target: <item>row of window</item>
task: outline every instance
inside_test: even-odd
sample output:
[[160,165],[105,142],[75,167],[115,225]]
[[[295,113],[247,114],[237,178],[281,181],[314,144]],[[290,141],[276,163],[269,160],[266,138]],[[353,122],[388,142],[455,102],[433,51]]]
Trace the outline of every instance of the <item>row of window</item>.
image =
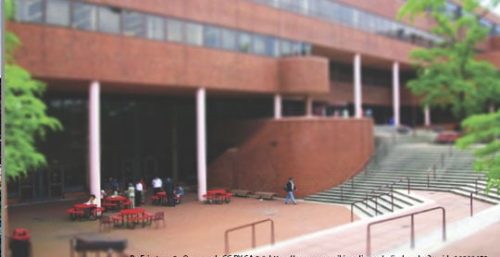
[[[445,10],[446,14],[455,19],[457,19],[463,15],[464,15],[464,13],[461,6],[451,2],[447,2],[445,6]],[[500,24],[496,24],[492,21],[489,20],[485,18],[480,18],[479,21],[480,25],[488,29],[490,35],[495,36],[496,36],[500,35]]]
[[17,0],[17,21],[30,22],[69,27],[77,29],[145,38],[155,40],[163,40],[191,45],[208,47],[274,57],[294,55],[306,55],[311,53],[311,44],[289,40],[266,35],[237,30],[216,26],[144,13],[106,6],[96,5],[74,0]]
[[272,6],[273,7],[301,14],[318,18],[335,23],[340,23],[347,26],[366,31],[383,35],[416,44],[425,46],[429,46],[440,41],[440,38],[430,33],[381,16],[357,9],[351,6],[341,3],[328,0],[252,0],[252,1]]

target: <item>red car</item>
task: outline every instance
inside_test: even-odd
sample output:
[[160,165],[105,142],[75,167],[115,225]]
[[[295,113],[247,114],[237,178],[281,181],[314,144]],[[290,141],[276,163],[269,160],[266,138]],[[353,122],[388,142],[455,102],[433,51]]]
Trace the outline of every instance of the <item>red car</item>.
[[462,135],[458,132],[454,131],[443,131],[439,133],[438,134],[435,140],[436,143],[453,143]]

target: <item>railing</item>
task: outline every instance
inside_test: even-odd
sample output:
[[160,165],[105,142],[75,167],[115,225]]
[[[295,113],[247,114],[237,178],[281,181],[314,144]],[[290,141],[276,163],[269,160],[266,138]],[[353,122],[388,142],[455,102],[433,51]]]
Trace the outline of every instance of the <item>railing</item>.
[[445,208],[438,206],[440,207],[436,207],[424,210],[403,215],[398,216],[377,221],[372,222],[367,225],[367,238],[366,253],[367,257],[371,256],[371,227],[378,224],[407,217],[411,217],[411,248],[413,249],[415,246],[415,233],[414,216],[420,214],[436,210],[442,210],[442,240],[446,242],[446,212]]
[[356,207],[362,210],[361,207],[357,206],[356,204],[365,202],[365,208],[369,207],[368,206],[368,201],[372,200],[375,204],[375,208],[374,210],[375,216],[378,216],[379,213],[378,208],[378,201],[377,199],[382,197],[383,196],[389,196],[391,199],[391,212],[394,212],[394,198],[392,190],[390,193],[381,193],[374,196],[370,198],[366,198],[366,199],[353,202],[349,205],[351,205],[351,222],[355,221],[354,220],[354,207]]
[[229,254],[229,233],[238,230],[249,227],[253,228],[252,229],[252,249],[256,247],[256,238],[255,227],[256,225],[269,222],[270,224],[270,234],[271,244],[272,246],[275,242],[275,236],[274,221],[271,219],[266,219],[258,221],[226,230],[224,235],[225,245],[225,254]]

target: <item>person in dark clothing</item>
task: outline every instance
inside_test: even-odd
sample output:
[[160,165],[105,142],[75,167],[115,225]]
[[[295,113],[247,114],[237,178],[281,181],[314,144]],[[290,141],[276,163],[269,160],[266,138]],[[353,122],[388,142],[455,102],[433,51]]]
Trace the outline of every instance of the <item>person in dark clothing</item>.
[[292,177],[290,177],[285,187],[285,191],[287,191],[287,195],[285,199],[285,204],[289,204],[288,203],[290,200],[293,204],[297,204],[296,203],[294,195],[294,191],[296,190],[296,187]]
[[141,205],[142,203],[143,189],[143,185],[140,180],[139,179],[135,185],[135,206],[137,207]]
[[167,206],[175,206],[174,190],[174,186],[173,182],[171,178],[167,178],[166,181],[165,185],[165,189],[167,196]]

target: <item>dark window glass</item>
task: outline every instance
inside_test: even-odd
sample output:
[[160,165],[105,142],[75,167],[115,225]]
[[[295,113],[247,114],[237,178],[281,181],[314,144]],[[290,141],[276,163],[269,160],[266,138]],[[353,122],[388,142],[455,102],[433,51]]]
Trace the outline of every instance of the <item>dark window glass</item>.
[[186,43],[194,45],[201,46],[203,43],[203,26],[200,24],[190,22],[186,22],[185,24],[186,42]]
[[167,27],[167,39],[168,41],[179,42],[183,42],[184,27],[184,23],[178,20],[171,19],[167,19],[166,21]]
[[263,36],[255,35],[253,37],[253,45],[252,52],[256,54],[263,55],[267,54],[266,53],[266,44],[265,39]]
[[222,48],[229,50],[238,50],[237,47],[236,41],[237,37],[237,33],[235,31],[227,29],[222,29],[221,33],[222,35]]
[[83,3],[78,2],[74,2],[73,6],[72,27],[85,30],[92,30],[90,31],[96,30],[97,21],[96,8],[95,6]]
[[203,31],[204,37],[204,46],[212,47],[217,48],[221,47],[221,30],[218,28],[210,26],[205,26]]
[[101,32],[116,34],[120,32],[120,14],[121,10],[117,8],[105,7],[100,7],[99,10],[98,15],[99,25],[98,27]]
[[143,14],[136,12],[132,12],[126,11],[124,12],[123,13],[123,31],[124,35],[130,36],[145,37],[146,34],[145,17]]
[[46,3],[46,22],[49,24],[65,26],[69,26],[69,2],[65,0],[47,0]]
[[238,47],[239,51],[244,52],[250,52],[252,49],[252,35],[248,33],[244,32],[240,32],[238,36]]
[[164,40],[165,36],[165,26],[164,19],[160,17],[148,15],[146,21],[146,26],[147,38],[159,40]]
[[42,12],[43,8],[43,5],[42,0],[17,0],[16,3],[17,15],[17,19],[21,21],[38,22],[42,22],[43,16]]

